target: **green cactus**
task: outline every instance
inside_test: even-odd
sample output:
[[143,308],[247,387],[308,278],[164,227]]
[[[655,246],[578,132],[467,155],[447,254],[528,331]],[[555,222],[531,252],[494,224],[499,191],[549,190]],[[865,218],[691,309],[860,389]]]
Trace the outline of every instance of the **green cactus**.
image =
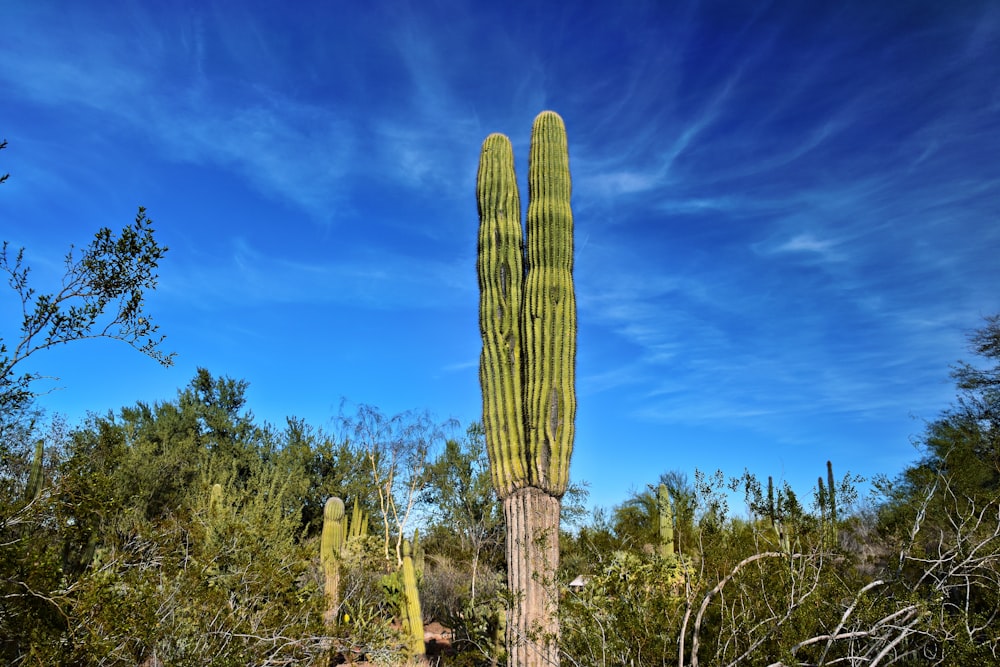
[[352,512],[347,539],[348,541],[360,538],[367,537],[368,533],[368,515],[361,510],[360,503],[355,501],[352,507]]
[[25,490],[24,501],[29,503],[35,500],[41,492],[43,479],[43,470],[44,444],[42,440],[37,441],[33,459]]
[[205,544],[206,550],[209,554],[216,541],[217,531],[223,511],[223,488],[221,484],[215,483],[211,488],[209,496],[208,516],[206,523],[206,527]]
[[828,497],[824,481],[822,477],[818,477],[817,495],[817,499],[821,517],[821,523],[825,525],[826,521],[826,513]]
[[325,502],[323,527],[321,538],[321,564],[323,568],[325,581],[324,590],[327,604],[324,618],[327,623],[332,625],[336,620],[336,616],[339,605],[340,559],[345,543],[346,527],[346,518],[343,501],[337,497],[331,497]]
[[838,542],[836,491],[836,485],[832,466],[832,462],[827,460],[827,487],[828,499],[827,504],[829,512],[831,531],[832,544],[836,546]]
[[[569,463],[574,441],[576,404],[575,389],[576,310],[573,280],[573,218],[570,205],[571,183],[565,126],[558,114],[547,110],[537,116],[532,127],[528,177],[527,248],[522,241],[519,195],[510,140],[502,134],[490,134],[483,143],[477,178],[479,229],[477,267],[480,292],[480,326],[483,343],[480,372],[483,401],[483,421],[493,483],[504,505],[507,522],[509,583],[515,593],[508,626],[508,664],[522,666],[558,664],[555,572],[558,565],[558,528],[560,500],[568,485]],[[532,636],[541,638],[533,647],[514,640]]]
[[767,512],[771,523],[772,529],[775,525],[776,519],[776,510],[774,489],[773,482],[773,477],[769,475],[768,480],[767,503]]
[[674,556],[676,553],[674,537],[673,520],[673,513],[671,501],[668,489],[665,484],[660,484],[658,488],[659,524],[660,542],[660,553],[663,558]]
[[410,542],[404,539],[403,546],[402,581],[402,603],[400,607],[403,631],[406,636],[411,656],[421,656],[425,654],[424,633],[421,610],[417,583],[417,579]]

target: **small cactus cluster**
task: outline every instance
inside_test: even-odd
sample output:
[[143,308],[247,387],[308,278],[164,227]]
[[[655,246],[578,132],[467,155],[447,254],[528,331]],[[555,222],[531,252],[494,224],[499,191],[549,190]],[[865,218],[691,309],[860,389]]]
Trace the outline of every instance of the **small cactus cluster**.
[[350,521],[348,521],[343,500],[337,497],[329,497],[324,507],[324,518],[321,539],[321,564],[324,571],[325,583],[324,588],[327,601],[327,610],[324,616],[328,624],[334,624],[340,601],[339,596],[340,564],[347,547],[352,541],[367,535],[368,527],[368,517],[360,508],[358,503],[354,504]]
[[821,519],[824,529],[824,538],[829,538],[831,545],[836,546],[838,541],[837,522],[836,485],[831,461],[827,461],[827,484],[825,485],[822,477],[818,477],[817,497],[821,515]]

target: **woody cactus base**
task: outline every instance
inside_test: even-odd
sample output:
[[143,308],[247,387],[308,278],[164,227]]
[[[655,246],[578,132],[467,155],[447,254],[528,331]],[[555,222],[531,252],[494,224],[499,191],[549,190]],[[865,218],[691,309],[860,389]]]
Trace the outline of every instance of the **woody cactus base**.
[[482,144],[477,181],[479,224],[477,269],[480,291],[480,326],[483,343],[480,372],[483,401],[483,419],[493,484],[503,502],[507,526],[508,583],[513,598],[506,635],[508,665],[522,667],[558,665],[557,571],[560,504],[568,484],[569,463],[573,445],[576,406],[575,387],[576,311],[573,277],[573,218],[570,205],[571,185],[565,124],[555,112],[544,111],[535,118],[531,135],[526,249],[521,235],[520,200],[510,139],[501,134],[490,134]]

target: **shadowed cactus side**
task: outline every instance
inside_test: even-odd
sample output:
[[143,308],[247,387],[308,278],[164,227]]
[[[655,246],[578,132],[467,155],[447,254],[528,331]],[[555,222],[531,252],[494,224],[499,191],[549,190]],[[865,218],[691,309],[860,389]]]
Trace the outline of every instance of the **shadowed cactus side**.
[[837,520],[838,522],[836,491],[836,484],[832,466],[832,462],[827,460],[827,480],[828,506],[830,521],[832,546],[836,547],[838,543],[838,531]]

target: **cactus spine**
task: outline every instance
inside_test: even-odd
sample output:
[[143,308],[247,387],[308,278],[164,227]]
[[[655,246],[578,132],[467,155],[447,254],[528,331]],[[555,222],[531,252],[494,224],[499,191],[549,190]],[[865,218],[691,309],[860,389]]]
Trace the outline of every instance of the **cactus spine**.
[[659,522],[659,530],[661,543],[660,550],[661,557],[666,558],[676,554],[673,526],[673,511],[669,492],[665,484],[660,484],[658,488]]
[[570,205],[571,185],[565,125],[557,114],[546,110],[537,116],[532,127],[528,177],[527,248],[523,245],[518,192],[511,143],[505,135],[491,134],[483,142],[477,178],[477,200],[480,220],[477,265],[480,294],[480,326],[483,342],[480,371],[483,400],[483,420],[493,483],[504,504],[507,527],[508,583],[515,594],[507,631],[508,665],[558,665],[555,571],[558,565],[558,533],[560,500],[567,488],[570,457],[574,441],[576,404],[575,391],[576,310],[573,282],[573,218]]

